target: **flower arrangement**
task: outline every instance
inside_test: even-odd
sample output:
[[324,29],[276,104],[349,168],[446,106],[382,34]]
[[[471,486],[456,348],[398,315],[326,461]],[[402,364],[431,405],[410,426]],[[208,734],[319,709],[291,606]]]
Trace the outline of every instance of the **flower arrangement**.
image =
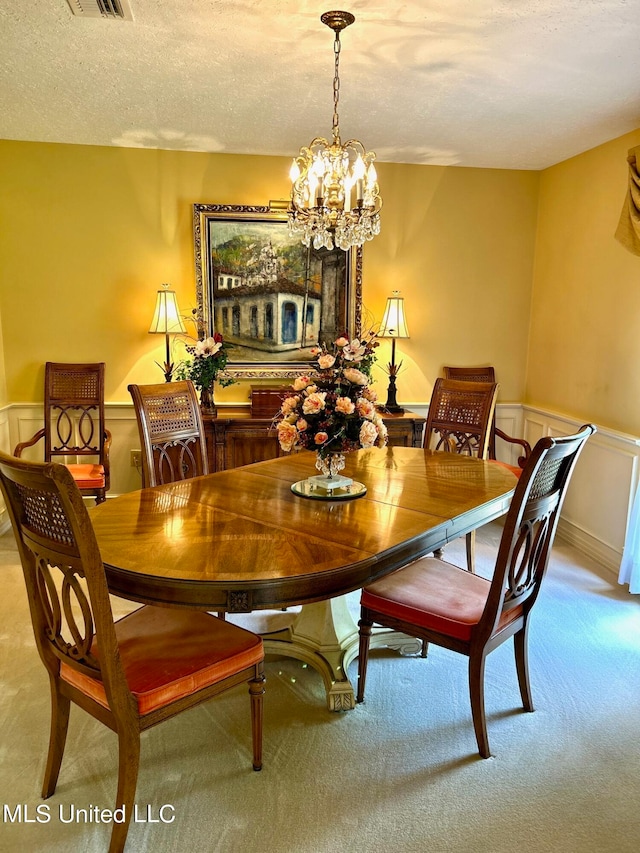
[[224,341],[222,335],[216,332],[213,336],[196,341],[193,345],[185,345],[186,351],[189,355],[178,364],[176,370],[176,376],[180,379],[190,379],[199,390],[211,390],[216,380],[224,387],[233,384],[236,380],[225,372],[228,359],[227,345]]
[[375,359],[374,350],[378,345],[372,333],[363,340],[355,339],[351,341],[345,336],[339,337],[330,349],[325,345],[314,348],[313,355],[317,357],[314,374],[296,378],[289,393],[284,399],[278,416],[277,433],[280,446],[286,453],[297,446],[316,451],[320,461],[335,455],[373,446],[384,447],[387,441],[387,429],[375,407],[376,394],[369,386],[371,368]]

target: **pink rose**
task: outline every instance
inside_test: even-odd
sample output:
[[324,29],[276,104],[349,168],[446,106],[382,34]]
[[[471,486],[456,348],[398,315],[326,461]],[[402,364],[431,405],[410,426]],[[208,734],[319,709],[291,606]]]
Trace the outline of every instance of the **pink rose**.
[[296,408],[300,400],[300,396],[293,396],[284,399],[281,406],[281,410],[282,414],[286,416],[293,412]]
[[296,424],[296,428],[299,432],[303,432],[307,429],[308,425],[307,421],[302,418],[301,418],[297,420]]
[[324,444],[328,439],[328,433],[321,431],[319,431],[314,438],[315,443],[319,445]]
[[349,342],[347,338],[343,336],[342,336],[337,339],[336,338],[335,345],[338,347],[343,347],[347,346]]
[[355,406],[351,399],[347,397],[337,397],[335,407],[336,411],[340,412],[344,414],[351,414],[355,411]]
[[285,421],[283,421],[278,424],[277,429],[278,439],[281,447],[285,452],[289,452],[297,442],[297,430],[293,425]]
[[365,421],[360,428],[359,437],[359,441],[362,447],[365,448],[373,447],[378,437],[378,430],[374,424],[370,421]]
[[310,385],[312,380],[306,374],[295,379],[292,386],[294,391],[301,391],[305,389]]
[[325,404],[326,392],[313,392],[304,401],[302,407],[303,414],[309,415],[317,413],[325,409]]
[[329,354],[326,354],[319,357],[318,362],[320,369],[325,370],[331,368],[334,364],[336,360],[334,356]]
[[359,397],[357,401],[356,407],[358,412],[361,416],[371,420],[376,413],[374,404],[370,401],[363,397]]

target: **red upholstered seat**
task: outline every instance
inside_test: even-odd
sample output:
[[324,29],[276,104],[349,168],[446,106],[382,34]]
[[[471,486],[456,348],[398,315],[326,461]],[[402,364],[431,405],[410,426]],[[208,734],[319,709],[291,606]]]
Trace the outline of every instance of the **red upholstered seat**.
[[[121,809],[124,819],[112,823],[109,853],[123,853],[136,797],[142,732],[241,684],[249,689],[253,770],[262,769],[264,654],[262,637],[202,611],[145,605],[114,622],[110,592],[94,529],[77,480],[65,464],[32,462],[0,452],[0,488],[19,547],[36,645],[49,677],[48,691],[51,703],[51,728],[41,796],[46,799],[55,792],[66,743],[72,702],[112,730],[118,737],[118,779],[114,812]],[[77,465],[92,477],[99,464]]]
[[[110,486],[110,456],[111,432],[106,428],[104,395],[105,363],[69,363],[47,362],[45,366],[44,409],[44,427],[38,430],[29,440],[18,443],[12,454],[19,459],[27,449],[44,441],[44,461],[65,464],[83,496],[94,497],[96,504],[104,502]],[[72,463],[68,463],[67,459],[77,459]]]
[[68,464],[67,467],[70,471],[79,489],[95,489],[104,488],[106,480],[105,471],[103,465],[93,464]]
[[[115,627],[122,665],[129,689],[137,701],[139,714],[147,714],[163,706],[225,679],[234,673],[260,662],[264,656],[261,637],[206,613],[145,606],[117,621]],[[105,707],[109,707],[103,683],[97,679],[73,669],[63,662],[59,673],[63,679]],[[95,641],[91,650],[99,660],[99,650]]]
[[[421,639],[424,658],[428,642],[468,657],[470,702],[478,750],[483,759],[490,756],[484,700],[484,676],[486,655],[513,636],[516,667],[523,709],[532,712],[533,706],[528,669],[527,631],[529,614],[536,601],[548,562],[567,485],[584,444],[596,427],[586,424],[577,434],[563,437],[546,437],[539,440],[519,475],[505,523],[492,578],[488,580],[438,559],[424,557],[372,583],[362,590],[359,638],[357,703],[364,701],[370,642],[374,624]],[[376,639],[385,639],[382,631]]]
[[[432,557],[425,557],[373,583],[363,590],[361,601],[362,606],[389,617],[409,622],[413,625],[446,634],[469,642],[472,631],[482,617],[491,585],[488,580],[453,565]],[[521,608],[517,607],[501,616],[500,628],[507,625],[521,615]]]

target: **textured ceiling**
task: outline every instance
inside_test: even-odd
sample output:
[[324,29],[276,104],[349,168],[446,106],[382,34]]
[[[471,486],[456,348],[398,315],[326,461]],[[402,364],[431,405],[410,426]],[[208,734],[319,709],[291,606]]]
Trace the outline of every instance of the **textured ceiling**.
[[[317,135],[330,136],[333,107],[333,33],[318,20],[328,3],[281,0],[130,0],[133,22],[73,17],[66,0],[0,0],[0,138],[6,139],[215,152],[291,155]],[[505,168],[540,169],[640,127],[640,0],[409,0],[395,3],[352,0],[343,7],[356,15],[356,23],[342,33],[340,112],[341,138],[358,137],[381,161]]]

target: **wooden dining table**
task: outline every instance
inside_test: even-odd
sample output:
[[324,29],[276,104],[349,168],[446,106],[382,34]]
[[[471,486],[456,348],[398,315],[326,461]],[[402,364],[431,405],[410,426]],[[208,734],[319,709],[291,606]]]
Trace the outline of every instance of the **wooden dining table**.
[[[223,612],[263,634],[266,654],[294,657],[315,667],[324,677],[329,710],[348,710],[355,706],[353,689],[346,668],[357,654],[358,631],[344,595],[506,513],[517,479],[505,466],[455,454],[400,447],[362,449],[347,455],[344,475],[365,486],[365,494],[347,500],[315,500],[293,493],[291,485],[315,473],[313,453],[305,451],[231,470],[123,494],[90,510],[111,593],[132,601]],[[418,651],[419,641],[382,630],[371,644]]]

